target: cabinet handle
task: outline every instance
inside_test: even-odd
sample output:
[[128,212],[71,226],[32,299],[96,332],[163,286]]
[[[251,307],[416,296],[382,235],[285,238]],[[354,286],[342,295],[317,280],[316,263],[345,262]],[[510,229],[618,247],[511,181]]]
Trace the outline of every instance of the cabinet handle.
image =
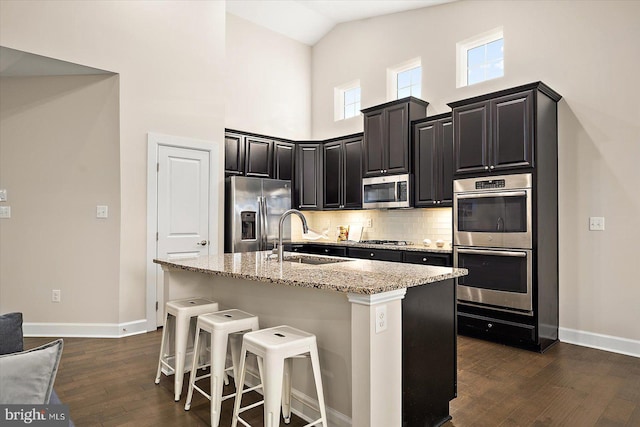
[[492,166],[491,164],[490,169],[492,169],[493,171],[494,167],[493,164]]
[[370,256],[373,257],[374,257],[374,253],[370,253]]
[[442,201],[437,201],[437,204],[440,204],[441,202]]
[[488,328],[492,328],[493,326],[493,324],[492,323],[488,323],[487,326]]
[[425,258],[422,259],[423,262],[426,262],[427,260],[426,256]]
[[485,166],[484,169],[487,170],[490,168],[487,166]]

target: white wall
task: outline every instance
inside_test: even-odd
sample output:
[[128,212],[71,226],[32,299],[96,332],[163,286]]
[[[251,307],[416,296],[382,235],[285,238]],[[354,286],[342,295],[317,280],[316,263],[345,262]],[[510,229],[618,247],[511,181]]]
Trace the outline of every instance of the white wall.
[[[327,138],[363,130],[361,119],[345,123],[333,121],[333,87],[358,77],[362,84],[362,108],[385,102],[386,67],[420,55],[423,66],[423,98],[430,102],[428,114],[448,112],[446,103],[539,80],[543,81],[564,96],[559,105],[560,328],[633,340],[636,352],[640,352],[640,295],[635,266],[640,230],[635,223],[640,216],[640,167],[640,112],[638,105],[637,71],[640,67],[640,51],[636,46],[640,36],[640,2],[616,1],[564,2],[540,1],[462,1],[449,4],[339,25],[313,48],[312,138]],[[499,26],[504,26],[505,77],[456,90],[455,43]],[[606,232],[588,232],[588,216],[605,216]]]
[[[1,1],[0,6],[0,42],[4,46],[119,73],[120,95],[120,230],[119,275],[115,283],[108,283],[110,295],[117,295],[117,301],[105,300],[108,322],[121,323],[145,319],[146,213],[146,166],[147,131],[219,142],[219,160],[223,159],[224,107],[224,67],[225,7],[222,1],[156,1],[134,2],[93,1],[88,2],[36,1]],[[40,317],[46,322],[61,322],[62,318],[49,309]],[[24,295],[22,303],[26,311],[34,309],[29,295]],[[220,191],[219,206],[223,207],[222,174],[217,179]],[[88,315],[76,321],[95,322],[95,318]],[[218,231],[220,248],[223,240],[222,222]],[[48,286],[37,291],[51,293]],[[44,242],[54,248],[56,242]],[[30,163],[25,161],[24,168],[30,168]],[[3,282],[0,287],[12,286]]]
[[[53,320],[68,323],[91,321],[101,323],[117,322],[118,316],[118,293],[120,242],[119,86],[117,76],[57,76],[53,77],[0,77],[0,187],[8,190],[7,204],[12,210],[12,218],[0,220],[0,312],[22,311],[26,322],[45,322]],[[108,205],[110,214],[108,219],[96,219],[96,205]],[[52,289],[61,290],[61,304],[51,304]]]
[[228,13],[226,24],[226,76],[225,80],[226,100],[225,126],[229,128],[296,140],[310,139],[311,105],[311,47],[271,31],[234,15]]

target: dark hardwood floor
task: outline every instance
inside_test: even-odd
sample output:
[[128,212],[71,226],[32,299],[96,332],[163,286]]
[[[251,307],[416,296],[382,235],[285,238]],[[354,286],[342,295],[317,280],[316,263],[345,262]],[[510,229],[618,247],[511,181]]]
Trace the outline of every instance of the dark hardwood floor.
[[[561,343],[540,354],[465,337],[459,337],[458,378],[458,396],[450,404],[452,419],[445,427],[484,426],[640,426],[640,358],[627,356]],[[119,339],[64,338],[64,352],[54,387],[62,401],[70,407],[71,417],[78,426],[209,426],[209,401],[196,392],[190,412],[184,411],[187,378],[180,403],[173,401],[173,377],[163,376],[159,385],[153,384],[161,336],[160,331]],[[223,403],[221,426],[229,426],[233,402],[231,398]],[[249,411],[248,422],[261,426],[262,406]],[[25,338],[25,349],[49,342],[54,338]],[[289,426],[296,427],[306,424],[295,416]]]

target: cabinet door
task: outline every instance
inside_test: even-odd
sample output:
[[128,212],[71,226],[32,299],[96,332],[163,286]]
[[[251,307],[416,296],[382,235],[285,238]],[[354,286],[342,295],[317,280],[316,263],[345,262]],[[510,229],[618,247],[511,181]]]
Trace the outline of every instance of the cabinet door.
[[362,208],[362,138],[357,138],[344,141],[344,173],[343,207],[353,209]]
[[225,175],[242,175],[244,172],[244,136],[232,133],[225,133]]
[[299,209],[318,209],[322,207],[321,199],[322,189],[321,157],[322,153],[320,144],[299,144],[297,148],[296,173],[296,177],[295,184],[297,188],[297,199]]
[[437,164],[438,160],[436,147],[438,138],[438,121],[427,122],[416,125],[414,133],[415,143],[415,207],[428,207],[436,204],[437,196],[436,188]]
[[292,181],[294,176],[294,152],[295,144],[279,141],[274,142],[274,152],[273,179],[289,180]]
[[438,156],[440,159],[440,167],[438,189],[439,187],[439,201],[442,206],[452,206],[453,196],[453,177],[454,161],[453,138],[453,125],[451,119],[445,119],[441,121]]
[[385,108],[385,116],[386,134],[383,142],[385,162],[384,165],[385,174],[397,174],[409,172],[409,105],[406,103]]
[[341,208],[343,203],[342,193],[343,181],[342,177],[344,168],[343,161],[343,142],[333,142],[324,144],[324,199],[323,208]]
[[262,177],[268,178],[271,177],[272,157],[272,153],[273,141],[255,137],[246,136],[245,172],[245,176]]
[[364,134],[363,149],[364,171],[364,176],[378,176],[383,174],[384,164],[385,160],[383,156],[384,148],[384,135],[385,123],[383,109],[365,114],[364,119]]
[[455,124],[454,140],[455,148],[455,173],[461,173],[478,172],[488,170],[488,164],[489,118],[489,103],[481,103],[460,107],[453,110],[453,121]]
[[490,169],[528,168],[534,166],[533,137],[533,91],[501,97],[491,101],[492,131],[492,152]]

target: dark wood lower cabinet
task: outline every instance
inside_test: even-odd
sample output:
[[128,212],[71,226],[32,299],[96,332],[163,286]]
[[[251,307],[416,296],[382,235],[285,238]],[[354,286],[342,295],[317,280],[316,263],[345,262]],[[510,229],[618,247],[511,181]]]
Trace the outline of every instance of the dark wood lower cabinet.
[[396,250],[375,249],[357,248],[353,248],[349,247],[347,252],[349,257],[356,258],[373,260],[386,261],[402,262],[402,251]]
[[404,251],[403,254],[403,262],[408,263],[428,265],[445,266],[452,266],[452,254],[442,253],[424,252]]
[[403,326],[402,349],[403,417],[402,426],[412,427],[439,426],[451,419],[449,412],[449,402],[457,396],[457,353],[456,330],[456,304],[455,281],[450,279],[426,285],[408,288],[405,297],[402,301],[402,320]]

